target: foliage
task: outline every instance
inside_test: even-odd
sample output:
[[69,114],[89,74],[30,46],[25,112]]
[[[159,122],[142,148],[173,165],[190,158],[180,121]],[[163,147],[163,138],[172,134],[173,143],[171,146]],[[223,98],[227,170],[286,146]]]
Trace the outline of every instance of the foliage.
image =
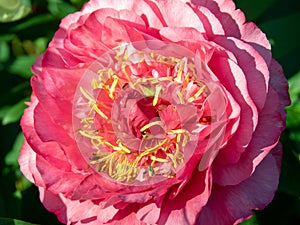
[[[39,55],[43,53],[57,28],[61,19],[68,14],[79,10],[85,1],[81,0],[17,0],[11,5],[4,5],[6,1],[0,0],[0,120],[2,124],[0,128],[0,141],[1,145],[0,156],[0,218],[0,225],[30,225],[20,220],[41,224],[51,225],[60,224],[55,216],[45,210],[39,201],[37,188],[31,185],[20,172],[17,160],[23,140],[19,125],[19,121],[31,93],[30,84],[31,71],[30,67]],[[300,32],[299,26],[300,16],[300,8],[297,0],[287,0],[283,2],[279,0],[235,0],[237,6],[245,12],[248,21],[254,21],[266,34],[272,45],[273,56],[282,64],[285,74],[289,81],[292,105],[287,108],[288,115],[287,122],[287,128],[281,138],[284,148],[282,168],[279,189],[273,201],[265,210],[258,212],[249,220],[242,223],[244,225],[259,225],[278,224],[293,225],[300,224],[300,63],[300,44],[299,40]]]

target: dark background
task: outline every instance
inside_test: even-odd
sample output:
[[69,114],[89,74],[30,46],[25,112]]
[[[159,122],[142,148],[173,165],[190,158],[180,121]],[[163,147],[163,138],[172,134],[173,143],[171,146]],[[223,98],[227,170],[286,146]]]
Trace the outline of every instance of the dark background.
[[[29,81],[31,76],[30,67],[38,55],[44,52],[54,33],[57,29],[61,18],[72,12],[79,10],[83,4],[84,0],[20,0],[31,12],[28,16],[25,9],[16,8],[14,14],[19,11],[21,19],[11,22],[0,23],[0,157],[0,218],[13,218],[44,225],[53,225],[60,224],[52,213],[47,212],[39,201],[37,188],[29,183],[20,173],[17,160],[23,139],[19,125],[19,120],[25,107],[24,101],[28,101],[31,91]],[[287,129],[283,133],[281,139],[284,148],[282,168],[279,187],[272,203],[263,210],[255,213],[253,218],[241,224],[264,225],[300,225],[300,219],[300,56],[300,5],[298,0],[235,0],[237,7],[244,11],[248,21],[254,21],[266,34],[272,45],[273,57],[280,62],[289,81],[292,104],[288,109]],[[11,220],[0,219],[0,224],[28,224]],[[0,5],[0,20],[4,20],[1,14],[1,0]],[[13,20],[13,17],[6,20]]]

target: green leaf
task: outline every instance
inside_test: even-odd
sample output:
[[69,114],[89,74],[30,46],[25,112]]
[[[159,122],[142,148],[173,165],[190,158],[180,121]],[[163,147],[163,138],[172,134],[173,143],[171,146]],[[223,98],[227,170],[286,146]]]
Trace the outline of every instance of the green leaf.
[[5,41],[0,41],[0,50],[1,48],[0,55],[0,62],[4,62],[8,60],[10,56],[10,49],[8,43]]
[[23,133],[19,133],[16,138],[12,148],[7,155],[6,154],[5,161],[6,165],[10,165],[17,166],[18,164],[18,159],[20,152],[20,150],[24,141],[24,138]]
[[5,218],[0,218],[0,225],[37,225],[35,224],[34,224],[26,222],[20,220]]
[[70,0],[73,5],[75,5],[76,8],[79,9],[82,7],[85,2],[88,2],[88,0]]
[[253,214],[253,215],[250,219],[245,221],[239,224],[242,225],[258,225],[258,221],[257,220],[256,214]]
[[0,108],[0,120],[4,120],[3,119],[11,107],[12,106],[8,106],[6,105]]
[[293,196],[300,197],[300,142],[300,80],[300,71],[297,73],[288,80],[289,86],[289,91],[291,99],[291,106],[287,107],[287,126],[286,135],[282,137],[282,141],[284,145],[284,152],[283,157],[282,170],[280,180],[279,190]]
[[38,56],[39,55],[43,53],[43,51],[44,53],[46,49],[49,41],[48,38],[44,37],[42,37],[37,39],[34,41],[36,48]]
[[293,76],[288,80],[289,86],[289,91],[291,99],[291,107],[290,105],[287,109],[287,127],[289,128],[298,127],[300,128],[300,83],[300,70],[298,73]]
[[30,69],[32,64],[36,61],[37,57],[38,56],[18,56],[15,61],[11,64],[9,68],[9,72],[20,76],[26,78],[30,78],[32,75],[32,73]]
[[23,22],[11,28],[10,30],[12,33],[17,32],[18,32],[37,26],[43,24],[47,24],[47,23],[55,21],[57,19],[50,14],[43,14],[41,15],[35,16],[31,18],[30,18]]
[[31,11],[31,4],[30,0],[0,0],[0,22],[10,22],[18,20],[23,18],[27,16]]
[[237,8],[239,8],[246,13],[247,20],[251,21],[257,18],[263,14],[275,1],[275,0],[235,0],[235,2],[237,6]]
[[291,196],[296,196],[294,197],[300,198],[300,164],[299,160],[295,156],[296,152],[295,148],[296,148],[298,144],[298,148],[300,147],[300,143],[296,143],[287,138],[284,142],[283,140],[284,145],[283,148],[284,146],[282,165],[280,179],[279,187],[279,191],[283,192]]
[[27,107],[25,103],[25,102],[29,101],[29,98],[26,98],[20,101],[16,104],[9,108],[11,109],[7,110],[3,118],[2,123],[4,125],[11,124],[9,123],[17,122],[21,117],[25,108]]
[[287,16],[262,23],[260,27],[267,35],[268,39],[272,39],[274,43],[272,47],[273,54],[274,58],[279,58],[283,57],[293,50],[294,49],[300,46],[299,38],[300,34],[300,29],[298,29],[299,25],[300,17],[300,13],[296,13]]
[[65,2],[61,0],[48,0],[48,10],[54,15],[60,18],[62,18],[66,16],[71,13],[76,12],[77,10],[74,6]]

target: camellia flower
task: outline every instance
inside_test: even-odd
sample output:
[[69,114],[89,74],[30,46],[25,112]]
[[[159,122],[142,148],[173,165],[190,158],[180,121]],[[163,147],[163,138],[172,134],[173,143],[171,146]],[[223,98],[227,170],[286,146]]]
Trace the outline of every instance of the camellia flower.
[[122,1],[110,0],[91,0],[82,10],[64,18],[47,50],[32,67],[33,75],[31,82],[33,90],[31,101],[23,116],[21,123],[25,138],[19,162],[25,176],[39,187],[41,201],[48,210],[56,214],[61,222],[67,224],[139,224],[182,225],[199,224],[203,225],[236,224],[252,216],[253,210],[262,209],[272,200],[278,184],[281,155],[279,136],[284,127],[285,116],[284,107],[289,104],[286,81],[280,66],[272,57],[270,47],[265,35],[252,23],[246,23],[244,15],[240,10],[236,10],[232,0],[197,0],[193,1],[133,0]]

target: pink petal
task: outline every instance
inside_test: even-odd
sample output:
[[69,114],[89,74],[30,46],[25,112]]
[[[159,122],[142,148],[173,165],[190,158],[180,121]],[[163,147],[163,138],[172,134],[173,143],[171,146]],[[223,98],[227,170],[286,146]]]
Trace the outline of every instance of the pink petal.
[[254,133],[251,141],[244,153],[242,153],[240,160],[236,164],[226,165],[216,163],[214,167],[214,182],[215,182],[221,185],[235,185],[248,178],[255,170],[255,169],[272,149],[277,145],[279,138],[280,134],[284,127],[284,123],[278,110],[279,106],[278,95],[271,89],[269,92],[267,101],[265,106],[259,115],[258,125]]
[[241,39],[251,45],[264,59],[268,66],[270,65],[272,57],[271,50],[271,46],[266,36],[255,24],[250,22],[251,23],[245,23],[241,28]]
[[[216,24],[219,28],[219,24],[221,24],[226,37],[227,36],[232,36],[238,38],[241,36],[240,27],[245,22],[245,18],[244,14],[239,10],[237,10],[236,11],[234,2],[230,0],[214,0],[210,1],[204,0],[192,0],[191,2],[196,5],[201,6],[208,9],[210,11],[201,11],[207,16],[205,17],[209,18],[213,21],[215,21],[211,19],[213,19],[209,14],[211,13],[216,17],[219,22],[215,23],[216,22],[212,23],[212,25]],[[220,28],[217,30],[220,31]]]
[[281,106],[282,106],[280,111],[283,115],[283,120],[285,120],[285,113],[283,109],[283,107],[290,105],[290,99],[288,91],[288,84],[286,79],[283,73],[282,67],[280,65],[276,60],[272,59],[270,67],[270,84],[273,89],[277,92],[280,100]]
[[281,158],[281,147],[280,145],[266,157],[256,169],[252,176],[238,185],[224,186],[214,185],[210,198],[206,206],[204,207],[199,215],[197,222],[198,224],[215,225],[229,225],[234,224],[252,216],[253,210],[262,209],[272,200],[278,185],[279,177],[279,166]]
[[223,57],[213,57],[209,64],[211,69],[216,75],[222,84],[228,91],[239,105],[241,110],[239,125],[238,129],[229,141],[225,148],[220,151],[219,156],[220,160],[220,164],[225,164],[228,162],[235,162],[239,159],[240,155],[245,149],[251,140],[252,134],[257,124],[257,120],[258,116],[256,107],[249,94],[247,85],[247,81],[244,73],[238,65],[231,60]]
[[44,186],[44,183],[41,177],[39,172],[36,167],[36,153],[31,149],[26,140],[25,140],[22,147],[18,161],[20,166],[20,169],[21,171],[24,175],[30,182],[34,183],[39,186]]
[[83,201],[73,201],[66,198],[61,194],[54,194],[51,192],[40,187],[40,198],[46,208],[50,211],[56,214],[59,220],[64,223],[69,224],[85,224],[87,223],[91,225],[96,225],[107,224],[106,222],[110,220],[119,210],[112,206],[105,208],[103,208],[89,200]]
[[194,28],[187,28],[169,27],[165,27],[160,30],[160,32],[161,36],[173,42],[185,41],[198,42],[204,40],[204,35]]
[[139,210],[138,211],[136,215],[136,216],[139,220],[144,222],[148,224],[156,224],[158,220],[160,213],[161,209],[159,203],[160,202],[154,202],[156,203],[151,203],[146,205]]
[[46,189],[41,187],[39,189],[40,195],[40,199],[43,204],[48,211],[55,213],[59,220],[61,222],[66,224],[68,219],[67,218],[66,210],[66,206],[58,194],[57,196]]
[[41,156],[37,154],[36,159],[36,166],[44,183],[46,188],[52,192],[57,194],[60,193],[65,193],[70,196],[73,193],[75,186],[76,188],[87,175],[80,174],[76,174],[72,172],[68,172],[60,170],[60,168],[58,168],[52,165]]
[[247,82],[247,87],[251,98],[254,102],[259,110],[261,110],[265,102],[269,79],[269,71],[268,66],[265,61],[259,53],[250,45],[237,39],[233,38],[222,37],[218,37],[213,40],[235,56],[238,65],[243,71],[245,78]]
[[196,170],[191,178],[184,188],[180,192],[175,198],[171,199],[166,196],[161,207],[161,212],[159,220],[156,224],[163,225],[171,225],[176,224],[187,225],[194,224],[196,220],[197,216],[201,209],[206,203],[210,194],[211,182],[211,178],[210,173],[208,170],[201,172]]
[[203,25],[201,21],[191,8],[186,4],[180,1],[167,1],[159,0],[158,2],[158,6],[166,24],[169,27],[190,27],[194,28],[200,32],[204,32],[205,31],[203,27]]
[[[83,158],[78,148],[74,139],[72,139],[64,129],[53,122],[45,110],[39,104],[34,111],[34,130],[31,123],[27,125],[28,129],[27,130],[31,129],[32,133],[28,133],[27,139],[31,139],[33,141],[29,143],[36,147],[34,150],[51,161],[50,158],[61,160],[61,164],[56,160],[56,164],[60,165],[61,169],[65,168],[66,171],[71,166],[75,170],[88,170],[87,162]],[[25,129],[25,137],[27,133]],[[46,131],[45,127],[49,128]]]

